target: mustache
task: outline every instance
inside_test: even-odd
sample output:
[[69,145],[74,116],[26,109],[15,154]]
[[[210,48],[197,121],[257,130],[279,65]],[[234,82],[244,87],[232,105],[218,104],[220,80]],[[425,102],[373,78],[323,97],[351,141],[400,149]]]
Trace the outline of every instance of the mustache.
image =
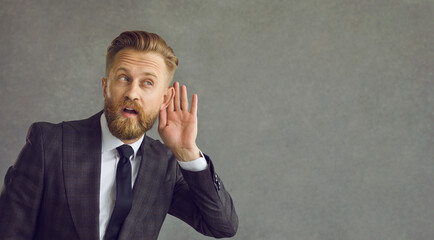
[[136,102],[128,98],[126,98],[121,102],[117,103],[115,107],[117,110],[121,110],[126,106],[128,106],[132,108],[136,111],[138,115],[142,115],[143,113],[142,107]]

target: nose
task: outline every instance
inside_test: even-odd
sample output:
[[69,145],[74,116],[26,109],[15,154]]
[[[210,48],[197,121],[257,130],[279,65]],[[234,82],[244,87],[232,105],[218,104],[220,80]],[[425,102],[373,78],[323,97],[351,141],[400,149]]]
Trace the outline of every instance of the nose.
[[136,81],[132,81],[128,86],[127,91],[125,93],[125,97],[130,99],[131,100],[139,100],[139,94],[140,88]]

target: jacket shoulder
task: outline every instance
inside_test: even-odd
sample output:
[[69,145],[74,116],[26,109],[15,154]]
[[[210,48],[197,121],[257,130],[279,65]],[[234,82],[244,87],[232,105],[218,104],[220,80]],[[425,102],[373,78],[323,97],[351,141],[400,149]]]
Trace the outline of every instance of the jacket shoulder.
[[149,145],[152,150],[158,152],[159,155],[165,155],[169,157],[171,157],[173,154],[169,148],[163,143],[160,140],[154,139],[145,135],[144,142],[145,145]]
[[62,122],[62,123],[64,127],[69,127],[77,129],[91,129],[100,128],[100,120],[102,113],[102,111],[101,111],[96,114],[86,119],[77,120],[67,121]]
[[49,139],[53,137],[52,135],[61,132],[62,127],[62,123],[39,122],[38,122],[34,122],[30,127],[27,134],[27,139],[31,139],[35,137],[36,136],[40,136],[40,137],[45,139]]
[[69,132],[68,130],[72,130],[72,131],[76,130],[80,131],[84,129],[91,130],[99,130],[100,126],[99,125],[99,120],[102,112],[100,112],[86,119],[80,120],[65,121],[58,123],[54,123],[46,122],[42,121],[33,123],[30,127],[27,134],[27,140],[36,139],[34,138],[39,138],[43,141],[50,141],[50,139],[55,139],[61,136],[65,129]]

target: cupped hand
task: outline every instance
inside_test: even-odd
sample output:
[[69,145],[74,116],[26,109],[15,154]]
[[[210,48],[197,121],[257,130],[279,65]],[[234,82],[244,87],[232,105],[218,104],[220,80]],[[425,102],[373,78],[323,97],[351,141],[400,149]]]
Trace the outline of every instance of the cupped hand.
[[198,98],[195,93],[192,97],[191,108],[189,112],[189,104],[188,100],[187,89],[185,85],[180,87],[178,82],[174,82],[173,86],[175,90],[175,95],[173,100],[166,109],[160,110],[158,131],[165,144],[171,149],[175,156],[180,161],[189,161],[194,160],[200,157],[200,151],[196,144],[197,130],[197,118]]

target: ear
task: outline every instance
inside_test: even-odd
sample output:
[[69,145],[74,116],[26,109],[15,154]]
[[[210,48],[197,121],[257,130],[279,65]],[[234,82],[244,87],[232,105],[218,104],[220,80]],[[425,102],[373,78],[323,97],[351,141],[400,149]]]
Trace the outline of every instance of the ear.
[[104,99],[105,99],[107,95],[107,79],[103,77],[101,78],[102,84],[103,93]]
[[173,100],[175,94],[175,90],[171,85],[165,92],[163,96],[163,100],[161,105],[160,110],[166,109]]

